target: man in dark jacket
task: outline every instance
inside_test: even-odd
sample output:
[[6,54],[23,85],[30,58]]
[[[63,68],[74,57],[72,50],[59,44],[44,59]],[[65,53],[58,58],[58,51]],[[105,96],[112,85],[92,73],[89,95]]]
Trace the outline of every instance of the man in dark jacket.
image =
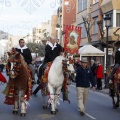
[[25,43],[24,39],[20,39],[19,41],[19,45],[16,49],[17,52],[21,53],[21,54],[24,58],[25,61],[28,65],[32,71],[33,76],[33,80],[35,80],[34,76],[35,74],[35,70],[32,64],[32,57],[30,49],[25,45]]
[[94,77],[91,71],[87,66],[87,61],[88,63],[87,59],[83,58],[81,61],[81,65],[77,68],[76,77],[76,81],[77,95],[78,103],[78,107],[80,111],[80,114],[83,115],[85,114],[85,107],[88,95],[90,84],[91,83],[93,87],[93,90],[95,90],[95,87],[96,85]]
[[91,67],[90,68],[94,77],[96,76],[96,71],[95,73],[97,66],[94,60],[91,60]]
[[[45,49],[45,57],[43,63],[40,68],[39,71],[38,80],[40,80],[42,76],[43,68],[46,63],[51,62],[58,56],[60,55],[62,48],[59,44],[56,43],[56,39],[52,36],[48,42],[47,43]],[[33,93],[35,96],[36,94],[39,90],[40,89],[39,86],[38,86]]]
[[115,56],[115,64],[113,70],[112,70],[109,83],[112,83],[112,81],[114,77],[114,75],[117,69],[119,68],[120,64],[120,48],[116,51]]

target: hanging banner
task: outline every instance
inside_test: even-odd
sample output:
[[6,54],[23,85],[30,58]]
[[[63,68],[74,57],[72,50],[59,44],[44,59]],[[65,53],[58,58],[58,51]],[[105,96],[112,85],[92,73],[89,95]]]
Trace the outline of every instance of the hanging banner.
[[71,25],[70,26],[66,25],[65,30],[64,45],[64,49],[67,53],[74,54],[78,54],[79,46],[80,46],[81,36],[81,27],[79,27]]

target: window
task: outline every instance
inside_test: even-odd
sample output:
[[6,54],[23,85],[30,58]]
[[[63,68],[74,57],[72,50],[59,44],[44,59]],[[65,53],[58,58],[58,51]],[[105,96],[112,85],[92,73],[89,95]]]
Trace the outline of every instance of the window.
[[85,9],[87,8],[87,0],[78,0],[78,12],[80,12]]
[[93,20],[94,18],[94,28],[93,33],[95,33],[93,34],[98,33],[98,27],[97,20],[98,22],[98,17],[94,17]]
[[87,37],[86,30],[84,24],[85,23],[82,23],[77,26],[83,27],[82,28],[81,38],[86,38]]
[[99,0],[93,0],[93,4],[97,3]]
[[82,0],[78,0],[78,12],[82,11]]
[[116,16],[116,27],[120,27],[120,13],[117,13]]
[[83,10],[87,8],[87,0],[83,0]]

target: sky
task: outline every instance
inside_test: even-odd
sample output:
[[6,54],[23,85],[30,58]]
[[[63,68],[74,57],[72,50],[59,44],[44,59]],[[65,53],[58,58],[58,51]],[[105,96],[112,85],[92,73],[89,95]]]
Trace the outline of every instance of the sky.
[[59,0],[0,0],[0,30],[2,30],[9,33],[13,35],[17,35],[24,36],[28,34],[32,29],[32,28],[36,26],[42,22],[48,22],[46,21],[51,20],[51,17],[53,13],[59,6],[60,5]]

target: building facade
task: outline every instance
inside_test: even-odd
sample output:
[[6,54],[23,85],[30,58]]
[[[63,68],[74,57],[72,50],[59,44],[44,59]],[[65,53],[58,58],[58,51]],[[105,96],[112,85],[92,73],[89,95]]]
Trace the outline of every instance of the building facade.
[[46,21],[48,22],[44,22],[40,24],[33,28],[33,42],[37,43],[41,43],[42,45],[42,42],[45,38],[46,40],[48,36],[49,37],[51,34],[52,33],[51,20]]
[[76,25],[80,26],[81,28],[82,26],[82,33],[80,46],[82,46],[86,44],[88,44],[88,39],[86,31],[85,24],[83,18],[83,17],[87,20],[88,24],[87,25],[89,24],[90,28],[89,33],[90,31],[91,41],[90,41],[94,46],[98,46],[97,44],[99,43],[100,39],[100,35],[98,26],[97,22],[101,20],[102,20],[102,12],[100,6],[102,0],[77,0],[77,5],[76,10],[77,8],[76,13],[77,11],[76,15],[77,13],[76,21]]
[[[90,44],[91,44],[105,52],[106,52],[106,47],[107,47],[105,43],[106,43],[106,38],[107,38],[106,34],[106,30],[104,18],[107,14],[108,15],[111,17],[111,21],[108,33],[108,43],[111,44],[118,40],[119,40],[120,30],[117,28],[120,28],[120,1],[118,0],[77,0],[76,9],[76,25],[81,26],[82,28],[82,33],[80,46],[82,46],[88,44],[89,44],[88,36],[87,35],[85,25],[83,18],[84,17],[91,27],[90,31],[89,31],[91,39]],[[113,47],[112,49],[109,45],[108,51],[109,63],[108,63],[109,65],[113,63],[114,62],[113,59],[112,55],[113,53]],[[98,25],[98,22],[99,24],[101,20],[101,31],[102,29],[104,34],[101,34],[100,29]],[[115,46],[120,46],[120,42],[115,43],[118,44]],[[116,32],[117,36],[113,33],[117,30],[119,30]]]
[[51,20],[52,32],[52,36],[57,37],[57,33],[56,26],[58,22],[57,10],[56,9],[53,13],[52,18],[51,16]]
[[[108,32],[108,43],[111,44],[116,43],[114,42],[118,40],[118,42],[116,44],[117,47],[120,47],[120,41],[119,43],[120,36],[119,38],[120,33],[120,29],[119,31],[120,25],[120,1],[118,0],[104,0],[101,2],[101,6],[100,4],[103,13],[103,17],[106,17],[104,16],[109,15],[111,18],[110,26]],[[114,61],[114,59],[112,59],[112,55],[109,54],[109,64],[113,63]],[[105,35],[104,33],[104,38],[106,41],[106,27],[104,27],[105,25],[104,21],[103,23],[103,27]],[[116,33],[117,35],[116,37],[115,33],[114,35],[115,31],[117,31]],[[108,49],[114,49],[112,48],[108,47],[110,48]],[[109,50],[108,51],[109,53]]]
[[64,37],[65,25],[70,25],[76,22],[76,0],[61,0],[61,3],[59,8],[58,9],[58,23],[60,27],[60,42],[63,47],[64,41],[63,43]]

